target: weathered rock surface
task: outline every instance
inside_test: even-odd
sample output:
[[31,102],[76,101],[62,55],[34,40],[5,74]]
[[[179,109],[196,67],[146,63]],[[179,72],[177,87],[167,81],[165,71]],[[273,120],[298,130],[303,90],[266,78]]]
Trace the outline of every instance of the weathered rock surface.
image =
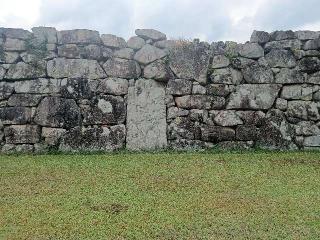
[[290,101],[288,102],[288,106],[287,115],[290,117],[305,120],[319,120],[320,118],[318,107],[319,106],[315,103],[310,101]]
[[132,37],[127,41],[127,46],[132,49],[136,50],[140,49],[146,44],[144,39],[136,36]]
[[306,137],[304,140],[304,146],[307,147],[315,147],[319,148],[320,144],[320,135],[316,136],[314,136]]
[[216,143],[224,141],[230,141],[235,140],[235,130],[234,130],[231,128],[216,126],[205,126],[205,127],[201,129],[201,139],[204,141],[213,142],[211,143]]
[[270,37],[269,33],[262,31],[256,31],[256,30],[252,33],[251,37],[250,42],[253,42],[261,44],[267,43],[270,39]]
[[212,66],[211,66],[213,69],[224,68],[229,66],[230,65],[230,61],[226,56],[222,55],[218,55],[213,57]]
[[253,84],[245,84],[237,86],[236,92],[232,93],[230,97],[229,103],[227,105],[227,109],[267,109],[271,108],[274,103],[279,91],[281,86],[276,84],[263,84],[259,85]]
[[239,52],[240,56],[247,58],[256,59],[257,59],[264,56],[264,49],[257,43],[246,43],[240,46]]
[[45,97],[40,103],[36,110],[35,119],[34,117],[34,122],[41,126],[50,127],[59,127],[68,129],[74,127],[78,126],[80,124],[81,118],[80,110],[75,101],[71,99],[65,99],[57,97]]
[[192,90],[192,85],[193,87],[192,81],[184,79],[172,79],[168,82],[167,87],[167,93],[176,96],[187,95],[191,94]]
[[159,149],[167,147],[166,124],[165,90],[163,86],[155,81],[140,79],[136,81],[135,86],[129,88],[127,114],[127,149],[132,150],[140,150]]
[[70,44],[74,43],[79,44],[86,44],[101,43],[101,41],[100,36],[98,31],[89,30],[83,29],[78,29],[74,30],[70,30],[58,31],[57,33],[58,43],[61,44]]
[[273,49],[267,54],[266,54],[265,58],[268,63],[270,67],[288,68],[292,68],[296,66],[296,61],[292,53],[291,53],[287,50]]
[[45,77],[46,76],[46,72],[45,71],[46,67],[45,64],[41,63],[40,63],[37,65],[28,64],[21,62],[19,62],[19,63],[11,65],[6,74],[4,78],[9,79],[13,79],[17,80],[22,79],[28,79]]
[[35,143],[39,142],[40,138],[40,127],[36,125],[13,125],[11,126],[5,127],[4,130],[7,145],[8,144],[16,144]]
[[43,127],[41,136],[45,138],[45,143],[49,145],[54,145],[58,144],[60,139],[67,131],[66,129],[58,128],[53,128]]
[[0,119],[3,125],[4,124],[6,125],[11,124],[25,124],[30,122],[31,121],[32,113],[31,108],[21,107],[3,107],[5,108],[0,108]]
[[160,49],[148,44],[146,44],[135,54],[134,59],[141,64],[147,65],[148,64],[160,59],[164,58],[167,54],[166,52]]
[[188,109],[206,109],[208,110],[221,109],[224,107],[225,103],[225,99],[222,97],[203,95],[185,95],[187,96],[177,97],[175,99],[176,105],[181,108]]
[[105,78],[106,76],[105,72],[103,70],[97,61],[93,60],[79,59],[71,59],[58,58],[48,61],[47,66],[47,68],[48,76],[54,78],[83,78],[94,79]]
[[117,150],[123,148],[125,143],[126,129],[124,125],[116,125],[118,126],[113,126],[109,128],[105,127],[94,128],[94,127],[83,128],[77,127],[73,129],[63,136],[62,141],[59,148],[62,151],[71,151],[75,152],[80,151],[90,151],[88,152],[97,151],[112,151]]
[[35,38],[41,41],[41,42],[45,42],[49,44],[56,44],[57,42],[57,32],[55,28],[51,27],[33,27],[32,30],[33,33]]
[[31,107],[33,106],[37,106],[40,101],[42,97],[41,95],[29,94],[13,94],[8,100],[8,106],[27,106]]
[[254,64],[250,64],[243,68],[242,71],[244,78],[247,83],[272,83],[274,82],[274,78],[273,73],[270,67],[266,66],[260,65],[257,63],[252,63]]
[[178,78],[185,79],[193,79],[202,84],[207,83],[207,79],[208,67],[210,64],[210,52],[207,46],[202,44],[198,44],[185,42],[179,42],[175,47],[170,49],[169,58],[169,65],[172,70]]
[[138,65],[136,61],[117,58],[113,58],[108,60],[104,65],[103,63],[103,67],[107,75],[111,77],[115,77],[129,79],[135,78],[134,79],[138,78],[141,74],[141,70],[139,65]]
[[285,69],[281,69],[279,73],[277,74],[275,79],[275,83],[284,84],[305,83],[305,78],[303,74],[295,69],[289,69],[283,68]]
[[214,83],[223,84],[240,84],[243,78],[243,76],[241,72],[235,69],[231,68],[224,68],[222,69],[215,69],[211,75],[210,77],[212,82]]
[[144,78],[158,80],[156,81],[166,82],[170,79],[174,78],[174,76],[169,67],[163,60],[158,60],[148,65],[144,68],[144,72],[143,74]]
[[52,79],[38,78],[40,79],[32,80],[28,80],[15,82],[14,87],[16,93],[20,93],[43,94],[51,94],[58,93],[61,91],[62,87],[66,85],[67,81],[64,79]]
[[156,30],[150,29],[138,29],[136,30],[135,31],[136,35],[142,38],[148,40],[146,39],[151,39],[155,41],[165,40],[166,39],[166,35]]
[[213,119],[216,124],[222,126],[235,126],[243,124],[243,122],[240,117],[236,114],[236,111],[228,110],[226,111],[219,111],[213,112]]
[[101,96],[91,101],[90,105],[85,107],[82,109],[83,119],[83,124],[86,125],[102,124],[104,125],[121,124],[125,122],[126,116],[126,108],[124,100],[122,97],[118,96],[104,95],[106,96]]
[[114,52],[114,57],[125,59],[131,60],[132,58],[133,60],[134,54],[134,50],[130,48],[123,48],[121,49],[120,49]]
[[105,78],[107,79],[103,79],[96,81],[90,82],[92,83],[91,90],[95,92],[107,94],[116,95],[125,95],[128,93],[128,89],[129,85],[128,80],[119,78]]
[[119,49],[120,48],[125,48],[127,46],[126,42],[123,38],[115,36],[116,35],[108,34],[102,34],[101,37],[101,39],[104,45],[107,47]]

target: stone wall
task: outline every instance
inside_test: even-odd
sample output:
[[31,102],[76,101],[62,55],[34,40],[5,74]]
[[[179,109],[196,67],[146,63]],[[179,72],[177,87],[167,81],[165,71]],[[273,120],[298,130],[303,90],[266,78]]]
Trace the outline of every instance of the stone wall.
[[302,31],[278,31],[271,33],[256,31],[252,34],[250,41],[244,44],[238,44],[234,42],[215,42],[211,44],[195,40],[191,42],[180,40],[166,40],[166,35],[158,31],[142,29],[136,30],[136,35],[127,41],[119,37],[90,30],[78,30],[58,31],[54,28],[46,27],[35,27],[31,32],[20,29],[0,28],[0,148],[2,152],[41,152],[50,150],[73,151],[111,151],[125,148],[135,150],[167,148],[180,149],[221,147],[226,148],[309,149],[320,148],[320,32]]

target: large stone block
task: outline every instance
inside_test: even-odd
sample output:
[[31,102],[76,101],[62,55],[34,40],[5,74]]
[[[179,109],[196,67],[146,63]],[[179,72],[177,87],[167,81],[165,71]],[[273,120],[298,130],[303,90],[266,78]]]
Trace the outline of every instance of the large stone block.
[[214,83],[221,84],[240,84],[243,79],[243,76],[241,72],[235,69],[231,68],[224,68],[222,69],[214,69],[214,70],[210,77],[212,82]]
[[174,76],[169,67],[163,60],[158,60],[154,62],[146,66],[145,65],[143,76],[148,79],[152,79],[163,82],[167,82],[169,79],[174,78]]
[[310,73],[314,73],[320,71],[320,61],[318,57],[308,57],[301,59],[298,64],[299,70],[303,72]]
[[82,108],[83,118],[83,124],[86,125],[100,124],[107,125],[121,124],[125,122],[126,116],[126,106],[125,102],[123,98],[119,96],[114,96],[109,95],[105,96],[101,96],[97,98],[91,100],[90,106],[86,106]]
[[0,28],[0,35],[2,35],[6,38],[22,39],[24,40],[28,39],[32,36],[31,32],[28,31],[20,28]]
[[99,32],[97,31],[82,29],[78,29],[74,30],[70,30],[58,31],[57,33],[58,43],[61,44],[69,44],[73,43],[78,44],[88,44],[101,43]]
[[118,150],[124,147],[125,143],[126,133],[126,129],[125,125],[116,125],[118,126],[113,126],[109,128],[105,127],[93,127],[83,128],[77,127],[71,130],[65,134],[62,138],[61,144],[58,149],[64,152],[68,152],[87,151],[91,152],[94,151],[111,151]]
[[147,40],[150,39],[156,41],[164,40],[166,39],[166,35],[156,30],[152,29],[136,29],[135,31],[136,35],[142,38]]
[[270,38],[270,36],[268,32],[260,31],[255,31],[257,30],[253,31],[252,35],[251,36],[250,42],[255,42],[261,44],[263,44],[269,42]]
[[210,63],[210,51],[207,45],[203,44],[192,43],[180,41],[174,47],[169,49],[169,63],[170,67],[177,77],[183,79],[193,79],[203,84],[207,83],[207,76],[208,70]]
[[51,27],[33,27],[32,30],[34,37],[42,42],[44,42],[50,44],[56,44],[57,42],[57,31],[55,28]]
[[213,126],[205,125],[201,130],[201,140],[209,142],[216,143],[224,141],[230,141],[235,140],[235,130],[234,130],[231,128],[217,126]]
[[13,94],[14,90],[14,86],[10,83],[4,82],[0,82],[0,101],[7,99]]
[[120,48],[125,48],[127,46],[126,42],[123,38],[115,36],[116,35],[108,34],[102,34],[101,37],[101,39],[103,43],[106,47],[119,49]]
[[274,103],[277,96],[282,85],[272,84],[244,84],[242,85],[238,85],[235,92],[231,94],[229,102],[226,109],[252,109],[257,110],[270,109]]
[[134,78],[134,79],[138,78],[141,74],[141,70],[139,65],[136,61],[132,60],[123,59],[117,58],[112,58],[102,65],[107,75],[111,77],[130,79]]
[[176,104],[179,108],[190,109],[208,109],[206,110],[222,109],[225,105],[225,99],[222,97],[215,96],[201,95],[185,95],[187,96],[177,97],[175,99]]
[[61,89],[67,84],[67,80],[65,79],[51,79],[41,78],[39,79],[34,80],[16,81],[14,84],[14,88],[16,93],[20,93],[39,94],[51,94],[60,93]]
[[40,127],[35,125],[13,125],[11,126],[5,127],[4,131],[5,135],[6,143],[9,144],[31,144],[39,142],[40,138]]
[[132,49],[137,50],[142,48],[146,43],[144,39],[136,36],[132,37],[127,41],[127,46]]
[[134,59],[141,64],[146,65],[160,59],[164,58],[167,54],[164,50],[160,49],[148,44],[146,44],[135,54]]
[[265,58],[268,63],[270,67],[272,67],[277,68],[275,67],[284,68],[292,68],[296,66],[296,61],[293,54],[290,51],[286,50],[277,49],[273,49],[267,54],[266,54]]
[[41,126],[50,127],[59,127],[68,129],[79,125],[81,120],[80,110],[75,101],[71,99],[67,99],[56,97],[45,97],[40,103],[36,110],[35,117],[33,121]]
[[319,111],[317,103],[309,101],[289,101],[288,103],[288,107],[287,114],[289,117],[301,119],[306,120],[313,120],[315,121],[320,119]]
[[192,119],[185,117],[178,117],[172,121],[168,127],[167,132],[167,138],[171,140],[176,139],[180,139],[199,140],[201,137],[201,130],[199,124],[198,124],[194,122],[190,120]]
[[167,85],[167,94],[170,94],[176,96],[187,95],[191,94],[192,90],[193,82],[185,79],[170,79]]
[[95,80],[90,82],[90,87],[93,92],[115,95],[126,95],[128,92],[129,83],[128,80],[120,78],[105,78],[107,79],[102,79],[97,81]]
[[16,64],[12,64],[8,70],[5,76],[6,79],[11,79],[15,80],[24,79],[40,78],[46,76],[46,68],[45,63],[41,62],[40,61],[38,65],[33,64],[27,64],[23,62],[20,62]]
[[241,44],[239,51],[239,55],[243,57],[253,59],[257,59],[264,56],[264,49],[257,43],[246,43],[242,45]]
[[47,68],[48,76],[54,78],[83,78],[94,79],[105,78],[106,76],[105,72],[103,70],[96,60],[77,59],[73,59],[55,58],[57,59],[50,60],[47,65]]
[[166,128],[167,128],[166,119],[165,89],[162,84],[152,80],[140,79],[136,81],[135,86],[129,87],[127,114],[127,149],[132,150],[142,150],[159,149],[167,147],[167,143]]
[[27,106],[31,107],[33,106],[37,106],[40,101],[42,97],[41,95],[31,94],[13,94],[8,100],[8,106]]
[[258,63],[254,63],[246,66],[242,69],[243,76],[247,83],[272,83],[274,82],[274,78],[273,73],[270,67],[266,66],[260,65]]
[[243,124],[243,122],[240,117],[236,114],[236,111],[228,110],[224,111],[213,111],[212,113],[214,122],[218,125],[227,127],[228,126],[235,126]]
[[280,70],[280,72],[276,75],[275,82],[275,83],[284,84],[302,83],[306,82],[305,81],[305,77],[302,73],[295,69],[290,69],[284,68]]
[[6,38],[6,39],[3,45],[3,50],[8,51],[19,51],[19,52],[27,50],[26,49],[26,44],[24,40],[14,39],[10,38]]
[[308,148],[309,147],[315,147],[319,148],[320,146],[320,135],[316,136],[313,136],[307,137],[304,139],[304,143],[303,145]]
[[25,124],[30,122],[31,120],[32,113],[31,108],[21,107],[7,107],[3,108],[0,108],[0,121],[4,124]]

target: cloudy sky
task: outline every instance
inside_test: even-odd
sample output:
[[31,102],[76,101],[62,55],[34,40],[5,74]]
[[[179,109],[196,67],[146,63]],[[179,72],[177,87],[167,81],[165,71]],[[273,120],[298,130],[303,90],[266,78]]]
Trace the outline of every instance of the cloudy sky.
[[320,0],[0,0],[0,26],[7,27],[21,27],[29,30],[32,26],[54,26],[59,30],[81,28],[94,29],[104,33],[112,33],[127,38],[133,35],[136,28],[154,28],[166,33],[168,37],[173,39],[184,38],[190,39],[197,38],[211,42],[221,40],[234,40],[240,42],[248,41],[253,29],[271,31],[281,29],[297,29],[320,30]]

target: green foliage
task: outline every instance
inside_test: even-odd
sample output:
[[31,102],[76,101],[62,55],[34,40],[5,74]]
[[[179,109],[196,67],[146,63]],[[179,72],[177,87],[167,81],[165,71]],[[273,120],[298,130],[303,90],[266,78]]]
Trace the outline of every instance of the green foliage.
[[212,152],[202,152],[176,153],[172,152],[152,153],[136,153],[118,152],[117,154],[79,155],[0,156],[0,239],[320,239],[320,173],[320,152],[270,152],[262,151],[222,153],[220,149],[213,149]]

